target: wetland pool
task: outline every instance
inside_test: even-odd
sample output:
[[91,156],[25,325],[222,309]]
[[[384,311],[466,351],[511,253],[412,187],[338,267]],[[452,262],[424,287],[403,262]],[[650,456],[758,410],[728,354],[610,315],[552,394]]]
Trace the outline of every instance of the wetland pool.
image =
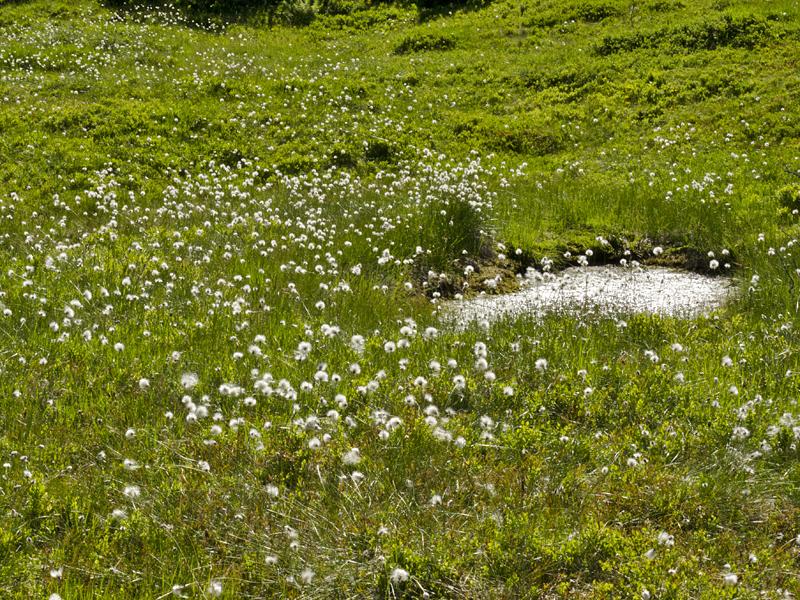
[[720,307],[736,288],[730,278],[719,276],[711,277],[682,270],[660,267],[639,267],[599,266],[570,268],[556,274],[539,274],[525,278],[519,290],[508,294],[478,296],[470,299],[450,301],[442,304],[440,310],[443,320],[464,327],[471,322],[486,320],[490,322],[509,317],[528,315],[540,317],[552,312],[609,316],[642,313],[651,313],[667,316],[690,318],[702,315]]

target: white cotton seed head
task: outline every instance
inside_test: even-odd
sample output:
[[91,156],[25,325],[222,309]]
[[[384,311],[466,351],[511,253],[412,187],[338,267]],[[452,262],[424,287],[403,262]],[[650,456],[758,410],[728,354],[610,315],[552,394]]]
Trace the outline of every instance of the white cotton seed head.
[[315,575],[314,571],[309,568],[305,568],[302,572],[300,576],[301,581],[305,584],[310,584],[313,579]]
[[344,464],[350,466],[358,464],[361,460],[360,451],[358,448],[352,448],[351,450],[344,454],[343,459]]
[[392,583],[395,584],[403,583],[407,581],[409,577],[409,572],[404,569],[398,567],[393,570],[390,577]]
[[218,597],[222,595],[223,589],[222,583],[217,580],[212,580],[209,584],[207,592],[210,597]]
[[139,486],[133,485],[124,487],[123,493],[127,498],[133,499],[138,498],[141,494],[141,490]]
[[195,387],[199,381],[197,374],[188,372],[181,375],[181,385],[187,390],[191,389]]

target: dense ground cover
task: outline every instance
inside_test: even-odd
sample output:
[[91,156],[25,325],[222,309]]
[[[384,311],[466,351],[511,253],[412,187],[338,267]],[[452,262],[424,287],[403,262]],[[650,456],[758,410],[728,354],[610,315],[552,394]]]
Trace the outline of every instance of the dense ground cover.
[[[800,162],[800,25],[797,1],[497,1],[467,8],[353,3],[283,4],[269,15],[185,14],[174,8],[39,0],[0,3],[0,596],[9,598],[320,597],[788,597],[800,591],[798,351]],[[740,292],[726,308],[692,321],[631,314],[602,318],[564,314],[453,329],[438,319],[442,298],[513,289],[518,273],[586,262],[660,262],[735,278]]]

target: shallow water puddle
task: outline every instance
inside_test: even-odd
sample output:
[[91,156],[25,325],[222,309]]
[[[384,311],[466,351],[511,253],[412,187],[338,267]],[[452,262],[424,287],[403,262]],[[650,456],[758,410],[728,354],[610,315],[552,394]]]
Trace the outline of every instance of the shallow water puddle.
[[441,307],[444,320],[462,324],[477,320],[493,321],[506,317],[526,315],[542,316],[551,312],[611,315],[637,313],[654,313],[666,316],[693,317],[720,307],[735,287],[726,277],[710,277],[679,270],[660,267],[640,268],[606,266],[568,269],[558,274],[526,279],[519,291],[508,294],[492,296],[486,295],[467,300],[448,302]]

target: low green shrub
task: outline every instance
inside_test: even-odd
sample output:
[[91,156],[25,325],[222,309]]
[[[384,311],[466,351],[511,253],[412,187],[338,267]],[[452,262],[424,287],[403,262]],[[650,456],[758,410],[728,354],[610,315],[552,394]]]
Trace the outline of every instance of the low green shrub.
[[602,21],[607,18],[616,16],[621,12],[614,4],[603,2],[584,2],[579,4],[575,8],[575,14],[578,19],[586,22],[595,23]]
[[394,49],[394,54],[401,55],[418,52],[439,50],[444,51],[453,49],[456,45],[455,41],[452,37],[438,34],[425,34],[421,35],[411,35],[404,38]]
[[634,51],[641,48],[672,47],[690,52],[727,47],[752,49],[764,46],[779,35],[766,20],[755,16],[735,17],[726,14],[721,20],[708,20],[676,27],[664,27],[648,33],[639,32],[614,36],[606,36],[596,48],[597,53],[604,56],[622,52]]
[[795,184],[785,186],[779,189],[777,193],[777,197],[779,204],[783,207],[791,210],[800,209],[800,185]]

